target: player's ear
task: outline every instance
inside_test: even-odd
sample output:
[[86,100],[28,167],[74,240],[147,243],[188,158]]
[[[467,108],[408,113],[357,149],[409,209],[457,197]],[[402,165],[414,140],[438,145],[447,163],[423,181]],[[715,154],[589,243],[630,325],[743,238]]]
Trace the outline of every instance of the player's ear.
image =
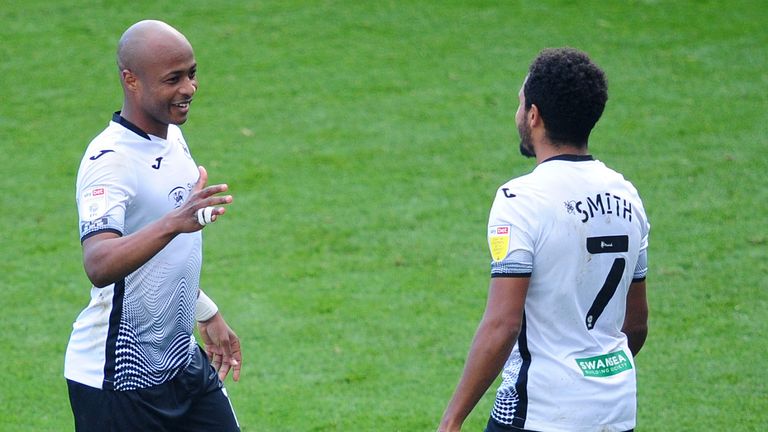
[[121,78],[124,83],[126,88],[132,91],[136,91],[138,88],[138,77],[133,72],[128,69],[122,69],[121,72]]
[[531,107],[526,114],[527,120],[529,122],[529,126],[535,127],[542,123],[542,119],[540,115],[540,112],[536,104],[532,104]]

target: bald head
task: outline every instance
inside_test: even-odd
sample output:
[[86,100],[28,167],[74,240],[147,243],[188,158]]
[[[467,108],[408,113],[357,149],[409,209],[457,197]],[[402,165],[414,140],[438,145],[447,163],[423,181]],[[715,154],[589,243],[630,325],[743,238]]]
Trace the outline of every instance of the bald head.
[[126,30],[119,41],[117,57],[124,97],[121,115],[146,133],[165,138],[169,124],[179,125],[186,122],[190,105],[198,86],[196,74],[197,66],[193,50],[188,40],[178,31],[164,22],[151,20],[137,22]]
[[122,36],[119,42],[117,56],[117,62],[120,70],[131,70],[140,74],[146,66],[156,62],[158,57],[167,55],[181,50],[191,52],[192,48],[186,37],[177,30],[164,22],[155,20],[145,20],[136,23],[127,29]]

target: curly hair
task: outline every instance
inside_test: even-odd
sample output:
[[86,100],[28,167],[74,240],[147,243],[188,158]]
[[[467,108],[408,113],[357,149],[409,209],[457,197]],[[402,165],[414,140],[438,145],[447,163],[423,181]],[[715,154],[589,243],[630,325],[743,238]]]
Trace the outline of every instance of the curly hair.
[[525,106],[526,112],[534,103],[538,108],[549,139],[556,144],[567,144],[581,146],[586,146],[590,132],[601,116],[608,98],[607,89],[607,82],[604,72],[583,52],[570,48],[558,48],[542,50],[530,66],[524,88]]

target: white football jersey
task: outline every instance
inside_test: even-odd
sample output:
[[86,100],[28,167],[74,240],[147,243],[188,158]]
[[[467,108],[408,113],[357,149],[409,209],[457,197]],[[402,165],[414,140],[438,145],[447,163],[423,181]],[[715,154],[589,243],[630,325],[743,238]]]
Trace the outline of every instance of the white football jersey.
[[530,277],[521,332],[503,371],[502,380],[491,415],[497,422],[531,430],[574,432],[587,431],[622,431],[634,428],[636,417],[636,386],[634,361],[622,329],[629,285],[634,280],[644,280],[647,270],[646,253],[650,226],[636,189],[618,173],[588,156],[562,155],[541,163],[529,174],[509,181],[498,189],[489,217],[488,239],[492,257],[491,277]]
[[[196,346],[193,334],[195,304],[197,297],[202,257],[202,240],[200,232],[177,235],[168,245],[137,270],[122,280],[103,288],[91,287],[91,301],[80,314],[74,324],[65,359],[65,377],[91,387],[114,390],[129,390],[157,385],[170,380],[187,365]],[[81,241],[97,233],[111,231],[126,237],[181,205],[189,195],[200,174],[178,126],[169,125],[167,140],[148,135],[116,113],[106,129],[90,143],[81,162],[77,179],[77,198]]]

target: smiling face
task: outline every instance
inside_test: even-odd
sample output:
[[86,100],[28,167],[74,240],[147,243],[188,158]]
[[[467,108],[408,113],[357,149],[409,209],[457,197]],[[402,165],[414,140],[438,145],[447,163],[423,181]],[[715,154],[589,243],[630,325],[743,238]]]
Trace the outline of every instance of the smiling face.
[[164,126],[171,124],[179,125],[186,122],[190,104],[198,86],[196,72],[197,66],[190,46],[188,50],[179,49],[175,51],[156,51],[166,55],[156,56],[156,60],[143,68],[139,75],[140,86],[139,95],[141,106],[153,123]]
[[180,125],[186,122],[191,101],[198,87],[196,72],[197,66],[192,48],[186,38],[169,26],[152,22],[139,27],[129,34],[133,28],[128,31],[121,42],[118,61],[120,66],[126,97],[122,115],[148,134],[166,138],[168,124]]

